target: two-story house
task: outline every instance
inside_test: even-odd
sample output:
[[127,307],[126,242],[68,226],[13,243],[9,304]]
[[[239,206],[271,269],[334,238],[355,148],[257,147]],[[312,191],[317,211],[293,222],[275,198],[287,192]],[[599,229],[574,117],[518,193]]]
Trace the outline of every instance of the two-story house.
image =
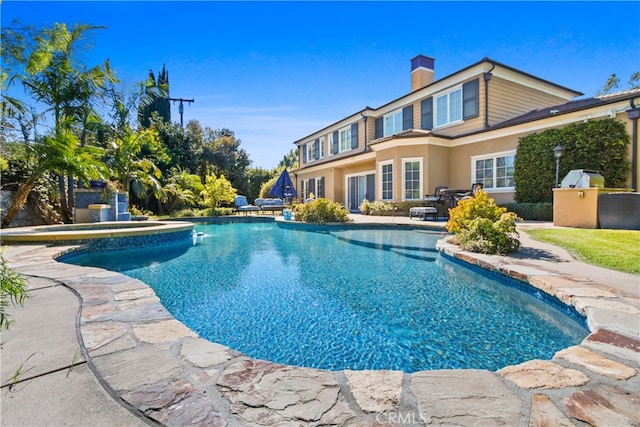
[[293,172],[298,193],[304,198],[311,194],[343,203],[349,210],[355,211],[363,200],[404,201],[420,201],[427,194],[432,194],[436,186],[445,185],[451,188],[469,188],[478,181],[500,203],[513,201],[515,186],[513,175],[515,155],[519,137],[576,122],[604,117],[617,117],[626,122],[634,144],[630,153],[632,161],[632,186],[637,182],[637,113],[633,100],[640,97],[640,90],[632,90],[602,97],[571,101],[583,93],[550,82],[487,58],[440,79],[435,79],[434,59],[420,55],[411,60],[411,92],[378,108],[367,107],[295,142],[299,150],[300,167]]

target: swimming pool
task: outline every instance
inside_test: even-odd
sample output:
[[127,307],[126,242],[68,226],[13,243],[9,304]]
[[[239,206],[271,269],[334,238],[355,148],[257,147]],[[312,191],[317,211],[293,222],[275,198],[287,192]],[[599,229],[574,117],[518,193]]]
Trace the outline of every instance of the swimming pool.
[[77,264],[98,266],[125,273],[149,284],[174,316],[206,339],[226,345],[252,357],[286,364],[335,370],[346,369],[394,369],[410,372],[422,370],[468,368],[495,370],[531,359],[550,359],[556,351],[581,342],[589,332],[566,306],[552,306],[553,300],[540,292],[522,292],[528,285],[505,278],[498,281],[489,274],[466,267],[437,253],[435,243],[443,235],[422,229],[344,228],[317,227],[300,230],[269,223],[237,223],[233,224],[197,224],[196,230],[206,235],[195,247],[184,244],[169,245],[160,250],[128,250],[73,254],[60,260]]

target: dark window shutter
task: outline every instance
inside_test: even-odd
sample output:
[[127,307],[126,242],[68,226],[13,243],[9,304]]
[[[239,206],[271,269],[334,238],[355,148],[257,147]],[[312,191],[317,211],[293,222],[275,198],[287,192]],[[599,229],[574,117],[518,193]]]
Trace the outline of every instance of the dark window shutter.
[[337,154],[339,151],[339,135],[338,131],[334,131],[336,132],[333,132],[333,154]]
[[319,146],[320,142],[319,139],[316,139],[314,143],[313,152],[314,159],[319,159]]
[[375,174],[368,174],[370,175],[366,175],[366,183],[365,198],[370,201],[374,201],[376,200],[375,195]]
[[302,149],[302,151],[303,163],[307,163],[307,148],[306,144],[301,147]]
[[314,193],[314,196],[317,198],[318,196],[319,195],[315,194],[316,191],[315,186],[315,179],[311,178],[313,179],[309,179],[308,189],[308,193],[307,197],[310,193]]
[[429,97],[421,102],[421,128],[424,130],[429,130],[433,129],[433,98]]
[[325,197],[325,178],[323,177],[321,177],[318,182],[318,197]]
[[375,119],[375,139],[382,138],[383,136],[383,117],[382,117]]
[[479,114],[479,98],[478,94],[479,84],[479,79],[476,79],[463,84],[463,119],[469,119],[467,118],[477,117]]
[[356,123],[351,126],[351,148],[355,150],[358,146],[358,124]]
[[412,129],[413,127],[413,105],[411,105],[404,108],[402,113],[403,117],[403,130]]

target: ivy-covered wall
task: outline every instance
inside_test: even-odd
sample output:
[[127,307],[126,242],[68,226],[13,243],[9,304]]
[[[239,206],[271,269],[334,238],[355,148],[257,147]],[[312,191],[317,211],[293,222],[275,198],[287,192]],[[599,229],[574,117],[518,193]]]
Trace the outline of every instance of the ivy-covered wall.
[[628,150],[630,139],[623,123],[615,119],[603,119],[576,124],[572,124],[560,129],[550,129],[543,132],[527,135],[519,140],[515,162],[514,178],[516,183],[515,200],[520,203],[529,203],[552,202],[555,179],[556,162],[553,151],[557,145],[561,145],[565,150],[560,162],[559,181],[572,169],[597,170],[605,178],[605,187],[612,188],[625,187],[630,169]]

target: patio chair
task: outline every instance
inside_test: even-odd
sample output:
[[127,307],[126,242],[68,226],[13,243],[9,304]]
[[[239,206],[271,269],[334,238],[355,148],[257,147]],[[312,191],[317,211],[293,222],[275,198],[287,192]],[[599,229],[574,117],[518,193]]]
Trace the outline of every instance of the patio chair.
[[245,195],[239,195],[234,198],[234,203],[236,211],[242,212],[246,215],[249,212],[257,212],[261,209],[257,206],[249,204]]
[[446,216],[445,206],[446,196],[445,191],[449,187],[445,186],[437,186],[433,195],[426,195],[425,200],[428,206],[434,207],[438,211],[438,205],[441,205],[443,213],[443,216]]
[[476,195],[478,191],[483,189],[483,184],[481,183],[473,183],[470,191],[460,196],[458,200],[464,200],[469,199],[476,196]]

